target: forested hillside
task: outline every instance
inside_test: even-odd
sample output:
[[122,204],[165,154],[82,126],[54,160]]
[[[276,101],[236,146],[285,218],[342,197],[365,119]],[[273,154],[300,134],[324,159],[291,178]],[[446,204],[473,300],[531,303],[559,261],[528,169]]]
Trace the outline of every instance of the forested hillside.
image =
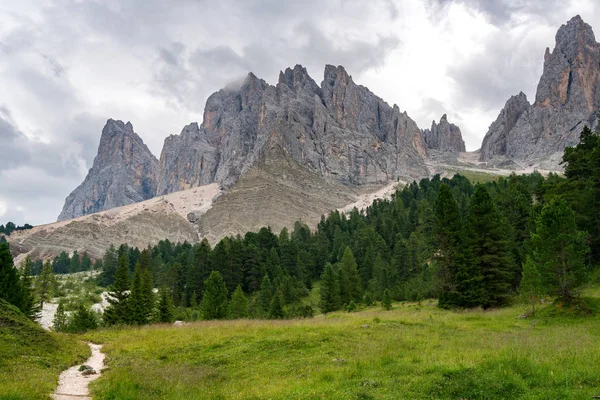
[[206,288],[205,283],[212,271],[217,271],[229,298],[237,288],[253,298],[248,312],[256,316],[267,316],[273,303],[287,304],[290,315],[301,315],[308,311],[294,307],[300,297],[308,293],[314,282],[320,281],[320,309],[326,312],[362,302],[382,299],[385,293],[395,300],[414,300],[437,297],[441,307],[495,307],[507,304],[519,291],[524,264],[527,268],[525,285],[533,297],[541,293],[571,299],[582,285],[590,280],[599,259],[600,199],[595,195],[600,189],[600,142],[598,134],[584,128],[579,146],[567,149],[564,156],[565,176],[533,174],[502,178],[490,183],[474,185],[458,174],[451,179],[436,177],[411,183],[395,193],[390,200],[377,200],[364,211],[354,210],[348,214],[334,212],[323,218],[314,232],[299,221],[291,232],[285,229],[277,234],[266,228],[241,236],[225,238],[212,249],[206,241],[198,244],[175,244],[165,241],[142,251],[123,246],[109,249],[100,263],[103,269],[100,279],[102,285],[113,285],[120,258],[133,276],[137,264],[153,276],[153,285],[168,289],[176,306],[193,307],[202,303]]

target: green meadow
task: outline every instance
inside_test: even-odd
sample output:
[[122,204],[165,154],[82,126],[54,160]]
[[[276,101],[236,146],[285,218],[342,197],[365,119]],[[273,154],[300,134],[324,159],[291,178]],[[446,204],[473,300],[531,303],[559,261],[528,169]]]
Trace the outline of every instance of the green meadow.
[[0,399],[9,400],[47,399],[50,393],[55,390],[60,372],[77,363],[82,362],[89,357],[89,347],[77,338],[68,335],[46,332],[38,325],[25,317],[14,307],[0,299]]
[[91,385],[95,399],[573,399],[588,399],[600,394],[600,319],[594,314],[600,300],[598,291],[588,291],[582,300],[572,305],[543,304],[535,318],[518,318],[526,308],[524,304],[496,310],[447,311],[437,308],[435,300],[427,300],[420,303],[395,303],[391,311],[373,307],[354,313],[338,312],[303,320],[272,321],[250,320],[197,322],[182,326],[162,325],[108,329],[90,332],[83,339],[105,344],[108,368],[100,379]]

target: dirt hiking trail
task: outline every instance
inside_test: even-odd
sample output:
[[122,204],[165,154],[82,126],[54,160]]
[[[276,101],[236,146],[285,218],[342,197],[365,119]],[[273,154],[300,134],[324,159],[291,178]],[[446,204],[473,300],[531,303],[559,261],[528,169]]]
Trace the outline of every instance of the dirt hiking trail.
[[88,386],[90,382],[100,377],[101,372],[104,367],[104,361],[105,355],[101,351],[102,345],[88,343],[92,353],[91,357],[83,364],[92,368],[97,373],[85,376],[84,371],[79,371],[80,365],[76,365],[64,371],[60,374],[58,387],[52,397],[54,400],[91,400],[89,393]]

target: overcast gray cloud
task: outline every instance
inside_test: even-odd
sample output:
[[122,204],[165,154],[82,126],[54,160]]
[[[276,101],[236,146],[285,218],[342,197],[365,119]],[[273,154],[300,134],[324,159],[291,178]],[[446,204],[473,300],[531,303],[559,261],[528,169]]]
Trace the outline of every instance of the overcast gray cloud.
[[407,111],[424,129],[446,112],[450,121],[459,124],[469,147],[474,150],[507,99],[522,90],[532,99],[541,70],[545,46],[553,46],[555,30],[576,13],[593,25],[600,15],[594,0],[514,0],[377,0],[369,3],[361,0],[225,0],[217,2],[205,0],[47,0],[6,0],[0,6],[0,146],[0,224],[10,220],[36,224],[54,221],[66,196],[82,181],[96,153],[102,127],[108,118],[128,120],[158,157],[165,136],[175,133],[191,121],[200,121],[207,96],[250,72],[274,84],[280,70],[302,63],[317,82],[321,81],[325,63],[344,65],[354,79],[388,101]]

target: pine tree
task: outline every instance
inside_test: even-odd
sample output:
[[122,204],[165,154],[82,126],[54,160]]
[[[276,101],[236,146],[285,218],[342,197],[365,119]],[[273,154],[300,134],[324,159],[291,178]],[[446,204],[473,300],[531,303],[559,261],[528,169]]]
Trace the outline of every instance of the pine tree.
[[373,305],[373,301],[371,293],[368,291],[367,291],[364,298],[364,303],[366,306],[370,306]]
[[264,276],[262,281],[261,286],[259,293],[259,304],[262,311],[266,314],[269,309],[273,295],[273,287],[270,279],[268,274]]
[[238,285],[232,296],[230,304],[229,316],[233,319],[246,318],[248,315],[248,300],[244,294],[240,284]]
[[[154,290],[154,281],[153,276],[150,270],[149,265],[150,264],[146,265],[142,256],[140,260],[142,271],[142,279],[143,309],[145,320],[148,321],[151,319],[154,309],[156,300]],[[145,249],[141,254],[144,254]]]
[[285,313],[283,307],[283,301],[281,293],[278,290],[273,297],[270,306],[268,315],[270,319],[281,319],[285,318]]
[[147,323],[149,318],[146,294],[144,291],[144,286],[142,270],[139,261],[136,265],[134,275],[132,280],[129,300],[130,310],[130,321],[133,323],[142,325]]
[[27,305],[28,301],[26,291],[22,284],[19,273],[13,263],[13,259],[9,249],[8,243],[0,243],[0,299],[3,299],[17,307],[26,314],[28,314],[28,309]]
[[82,254],[80,266],[82,272],[83,271],[90,271],[92,268],[92,262],[87,253],[88,252],[85,252]]
[[119,256],[117,255],[117,251],[113,245],[110,245],[106,251],[103,257],[102,262],[102,271],[98,278],[98,281],[100,285],[107,287],[113,284],[115,280],[116,271],[119,265]]
[[89,330],[97,329],[98,324],[95,313],[92,311],[86,308],[83,304],[79,304],[76,309],[69,321],[66,328],[68,332],[78,333],[85,332]]
[[326,313],[340,309],[340,292],[338,279],[331,264],[327,263],[325,266],[324,271],[321,277],[320,298],[320,302],[319,306],[322,312]]
[[506,230],[502,226],[500,222],[501,217],[485,186],[478,184],[469,204],[469,211],[468,226],[470,237],[470,246],[473,278],[481,281],[481,287],[472,289],[471,305],[482,305],[484,308],[505,305],[511,293],[513,261],[507,246]]
[[208,320],[226,318],[228,306],[227,301],[228,294],[225,282],[220,272],[216,271],[212,271],[208,278],[204,283],[204,295],[200,307],[203,315],[203,319]]
[[104,321],[107,325],[126,324],[131,322],[131,310],[129,298],[130,296],[129,268],[127,256],[124,252],[119,258],[119,265],[115,273],[115,277],[112,289],[109,293],[108,299],[109,305],[104,312]]
[[24,290],[23,313],[31,319],[34,320],[36,319],[40,311],[37,304],[34,294],[34,289],[32,277],[32,262],[29,256],[27,256],[21,265],[21,284]]
[[81,260],[77,250],[76,249],[70,259],[69,267],[69,271],[72,273],[79,272],[82,270],[81,267]]
[[383,292],[382,305],[385,310],[390,310],[392,307],[391,295],[388,289],[387,289]]
[[342,304],[349,304],[350,301],[360,301],[362,294],[362,287],[361,280],[359,275],[355,258],[350,248],[346,246],[340,264],[340,276],[342,277],[340,281],[340,295]]
[[435,214],[435,226],[434,230],[438,248],[435,257],[438,267],[438,277],[440,289],[439,306],[443,308],[463,306],[463,291],[469,278],[467,258],[465,252],[464,235],[461,216],[456,202],[453,197],[451,188],[444,182],[440,187],[434,206]]
[[589,252],[589,247],[586,242],[586,234],[578,230],[575,213],[563,199],[557,199],[544,206],[536,221],[536,229],[532,237],[532,245],[533,249],[532,260],[536,265],[543,278],[544,283],[551,293],[567,301],[571,300],[585,280],[587,270],[586,257]]
[[64,307],[64,303],[61,299],[57,308],[53,321],[53,327],[54,331],[58,332],[62,332],[66,330],[68,322]]
[[528,256],[523,266],[522,273],[522,278],[520,284],[520,294],[530,302],[532,307],[531,312],[531,316],[535,315],[535,304],[539,301],[540,297],[546,294],[546,289],[543,284],[543,280],[537,265],[533,262],[532,258]]
[[46,301],[51,299],[54,288],[56,285],[56,279],[51,265],[48,259],[43,265],[42,271],[36,280],[35,286],[35,290],[38,298],[40,302],[39,305],[39,309],[43,311],[43,306]]
[[168,292],[167,288],[163,285],[160,290],[159,295],[157,319],[158,322],[170,323],[174,320],[173,311],[172,296]]
[[203,293],[203,283],[207,278],[210,271],[210,255],[211,249],[208,242],[205,238],[201,243],[196,245],[193,247],[194,255],[193,261],[188,271],[186,279],[186,289],[188,292],[188,297],[191,305],[192,299],[198,305],[198,297]]

